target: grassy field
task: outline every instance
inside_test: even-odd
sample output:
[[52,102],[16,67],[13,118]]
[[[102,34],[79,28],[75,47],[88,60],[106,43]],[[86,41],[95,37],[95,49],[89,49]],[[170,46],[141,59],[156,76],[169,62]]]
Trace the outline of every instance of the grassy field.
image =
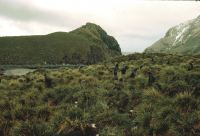
[[[95,124],[95,132],[101,136],[200,136],[200,56],[181,56],[161,54],[133,54],[112,59],[112,60],[94,65],[84,66],[77,68],[73,68],[43,69],[39,69],[33,72],[23,76],[0,76],[0,135],[5,136],[94,136],[91,126]],[[121,75],[119,71],[119,80],[113,80],[113,68],[116,63],[119,63],[120,69],[124,63],[128,68],[123,82],[121,79]],[[155,80],[149,82],[149,73],[151,73]],[[137,68],[138,69],[134,77],[131,77],[132,71]]]

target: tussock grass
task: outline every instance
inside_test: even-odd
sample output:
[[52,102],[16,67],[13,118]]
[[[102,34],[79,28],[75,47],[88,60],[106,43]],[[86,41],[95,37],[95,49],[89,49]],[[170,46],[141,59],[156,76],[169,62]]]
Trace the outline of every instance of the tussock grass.
[[[23,76],[0,76],[0,134],[7,136],[33,136],[37,135],[46,136],[61,136],[73,134],[78,136],[86,132],[86,128],[92,124],[96,124],[98,134],[105,136],[126,136],[133,135],[137,136],[146,135],[170,136],[185,135],[199,136],[200,115],[199,84],[200,70],[198,66],[200,61],[198,57],[181,57],[173,55],[159,54],[133,54],[135,55],[124,56],[96,65],[85,66],[81,68],[61,68],[57,69],[36,71]],[[113,69],[116,62],[120,63],[118,68],[122,69],[122,63],[129,67],[125,76],[125,81],[113,80]],[[194,69],[189,71],[186,66],[191,58],[195,63]],[[153,74],[155,81],[150,85],[148,84],[149,80],[148,74],[149,70]],[[138,68],[135,78],[129,76],[134,68]],[[45,76],[50,80],[52,86],[47,86],[47,82]],[[152,62],[151,57],[154,57],[155,62]],[[167,65],[168,58],[171,62]],[[121,73],[119,70],[118,74],[120,78]],[[184,68],[181,64],[185,64]]]

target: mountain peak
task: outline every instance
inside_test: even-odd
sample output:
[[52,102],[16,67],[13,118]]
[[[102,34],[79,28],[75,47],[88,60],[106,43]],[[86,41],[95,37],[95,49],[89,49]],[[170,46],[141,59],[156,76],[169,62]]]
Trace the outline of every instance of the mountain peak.
[[165,36],[155,43],[150,47],[145,50],[145,52],[154,52],[171,53],[190,54],[200,54],[200,45],[199,47],[200,39],[200,16],[197,17],[197,18],[187,21],[169,29]]
[[106,33],[99,25],[89,22],[87,23],[80,28],[82,28],[92,31],[97,31],[101,32],[102,31]]
[[117,51],[115,52],[120,52],[121,55],[121,50],[119,45],[115,38],[107,34],[107,32],[98,25],[89,22],[87,23],[81,27],[73,31],[70,32],[73,33],[84,36],[88,39],[92,39],[94,41],[103,43],[105,46],[106,47],[110,49]]
[[85,26],[93,26],[98,27],[100,26],[94,23],[88,22],[87,22]]

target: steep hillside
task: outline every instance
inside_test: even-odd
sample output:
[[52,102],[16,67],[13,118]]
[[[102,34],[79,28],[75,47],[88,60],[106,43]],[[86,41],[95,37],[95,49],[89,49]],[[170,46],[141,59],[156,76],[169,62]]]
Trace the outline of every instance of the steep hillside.
[[152,52],[169,53],[188,54],[200,54],[200,16],[197,18],[186,22],[178,25],[169,29],[164,38],[162,38],[144,51],[147,52]]
[[57,32],[46,35],[26,36],[2,37],[0,37],[0,64],[60,64],[65,63],[76,64],[80,63],[85,64],[91,64],[99,62],[104,60],[121,54],[121,50],[118,43],[114,38],[110,36],[99,26],[91,23],[87,23],[87,24],[71,32]]

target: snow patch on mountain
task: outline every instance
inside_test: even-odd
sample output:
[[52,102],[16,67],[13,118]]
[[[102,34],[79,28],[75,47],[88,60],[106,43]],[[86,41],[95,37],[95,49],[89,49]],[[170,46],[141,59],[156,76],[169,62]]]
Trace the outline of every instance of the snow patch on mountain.
[[175,27],[176,34],[175,39],[172,45],[173,46],[177,45],[177,43],[182,43],[184,39],[184,38],[186,35],[186,34],[190,28],[190,25],[191,21],[189,21],[185,23],[182,23],[179,25]]

